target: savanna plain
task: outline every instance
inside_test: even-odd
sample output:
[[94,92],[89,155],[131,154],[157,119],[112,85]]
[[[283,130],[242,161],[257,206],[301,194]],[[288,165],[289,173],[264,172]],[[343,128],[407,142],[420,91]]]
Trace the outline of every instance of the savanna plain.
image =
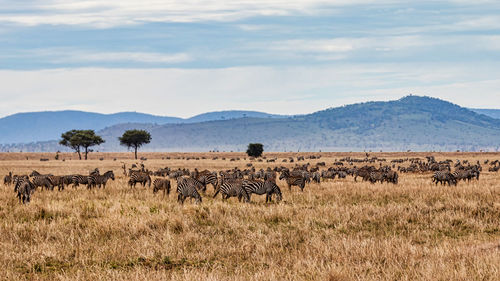
[[[20,204],[11,186],[2,185],[0,189],[0,279],[7,280],[303,280],[500,280],[500,173],[489,171],[483,161],[500,159],[500,153],[433,153],[437,160],[467,159],[472,163],[481,162],[483,169],[479,181],[461,182],[456,186],[436,185],[431,182],[432,173],[400,173],[398,184],[354,181],[353,177],[307,184],[302,193],[298,187],[287,188],[284,181],[277,180],[284,196],[281,202],[265,203],[265,196],[252,195],[252,203],[243,203],[234,198],[224,201],[220,197],[212,198],[214,191],[210,185],[200,205],[188,200],[182,205],[177,202],[174,179],[170,195],[164,197],[161,192],[154,194],[151,187],[129,188],[121,166],[141,162],[132,159],[132,153],[92,153],[89,160],[77,160],[76,154],[64,153],[55,161],[54,154],[18,153],[2,153],[0,157],[0,174],[3,178],[10,170],[15,174],[28,174],[34,170],[55,175],[84,174],[97,167],[102,172],[112,169],[117,178],[104,188],[88,190],[83,186],[77,188],[67,187],[62,191],[36,190],[29,204]],[[266,158],[278,158],[275,163],[253,161],[241,153],[140,153],[148,159],[142,162],[150,170],[167,167],[172,169],[183,168],[216,171],[238,167],[243,170],[251,162],[256,169],[278,166],[292,167],[297,163],[281,162],[289,157],[321,155],[321,159],[307,159],[299,164],[325,162],[327,167],[342,157],[364,158],[365,153],[265,153]],[[417,157],[424,158],[432,153],[374,153],[370,156],[388,159]],[[229,161],[237,156],[241,160]]]

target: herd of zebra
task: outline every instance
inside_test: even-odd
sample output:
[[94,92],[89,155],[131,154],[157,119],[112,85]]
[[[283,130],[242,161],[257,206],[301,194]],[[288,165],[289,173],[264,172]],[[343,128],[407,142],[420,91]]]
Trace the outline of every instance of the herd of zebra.
[[[355,182],[360,178],[375,185],[376,182],[398,184],[399,180],[399,173],[420,173],[433,172],[432,183],[441,184],[455,185],[461,180],[465,181],[478,180],[482,169],[479,161],[473,165],[466,160],[462,161],[458,160],[454,163],[450,160],[437,162],[433,157],[429,157],[425,160],[417,158],[396,159],[389,161],[375,157],[362,159],[346,158],[336,160],[328,169],[325,162],[319,162],[313,165],[309,163],[303,164],[297,164],[292,168],[281,166],[257,170],[251,165],[247,165],[246,169],[235,168],[222,171],[178,169],[163,168],[153,171],[147,170],[143,164],[135,165],[127,171],[123,164],[123,174],[128,178],[128,186],[133,189],[138,183],[144,187],[153,185],[153,194],[163,190],[164,196],[170,194],[172,179],[176,184],[177,198],[179,203],[183,204],[186,198],[193,198],[199,203],[203,200],[200,194],[206,194],[208,184],[213,186],[214,191],[213,198],[220,194],[224,200],[233,197],[237,197],[239,201],[250,202],[252,194],[266,195],[266,203],[271,201],[274,195],[277,201],[284,199],[276,179],[284,181],[289,190],[296,185],[302,192],[307,184],[313,182],[317,183],[336,179],[344,179],[348,176],[352,176]],[[38,188],[52,191],[56,186],[60,192],[70,185],[74,188],[84,184],[90,190],[97,188],[105,188],[108,180],[115,180],[115,174],[111,170],[101,174],[97,167],[86,175],[77,174],[58,176],[50,174],[41,174],[35,171],[28,175],[15,175],[11,172],[4,177],[4,185],[13,185],[20,202],[25,203],[29,202],[34,191]],[[496,172],[500,166],[500,161],[483,162],[491,166],[489,170]],[[395,166],[409,161],[409,167]],[[153,182],[152,176],[156,177]],[[297,162],[303,160],[298,158]]]
[[19,199],[23,204],[28,202],[31,200],[31,196],[37,188],[48,190],[53,190],[57,186],[58,190],[61,191],[67,186],[72,185],[74,189],[81,184],[86,185],[87,189],[100,188],[105,188],[106,184],[108,180],[115,180],[114,172],[110,170],[101,175],[98,168],[97,168],[89,172],[89,175],[84,175],[78,174],[58,176],[51,174],[40,174],[39,172],[35,171],[28,175],[13,175],[11,171],[10,173],[4,177],[4,185],[14,185],[14,192],[16,192]]

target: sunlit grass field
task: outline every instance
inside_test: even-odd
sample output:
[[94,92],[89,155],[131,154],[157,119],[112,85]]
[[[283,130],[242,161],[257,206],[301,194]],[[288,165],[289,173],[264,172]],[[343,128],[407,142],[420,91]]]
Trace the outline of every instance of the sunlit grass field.
[[[173,180],[173,192],[167,197],[152,192],[152,188],[129,188],[121,167],[122,163],[133,164],[132,153],[92,154],[90,160],[80,162],[74,154],[61,154],[59,160],[54,160],[54,154],[0,153],[0,175],[29,173],[33,170],[58,175],[78,173],[85,174],[97,166],[102,172],[113,170],[118,179],[109,183],[105,189],[67,188],[62,192],[36,190],[29,205],[20,205],[11,185],[0,187],[0,278],[7,280],[246,280],[500,280],[500,174],[487,172],[488,165],[484,165],[480,180],[451,187],[431,184],[431,174],[400,174],[399,184],[356,182],[349,176],[345,179],[307,185],[303,193],[295,186],[290,192],[283,181],[278,181],[283,193],[283,202],[266,204],[264,196],[252,196],[252,204],[240,203],[233,197],[226,202],[212,196],[215,190],[210,186],[199,206],[188,200],[183,206],[178,204]],[[251,162],[257,169],[282,165],[291,167],[297,163],[283,163],[282,159],[307,153],[285,153],[267,154],[267,158],[278,157],[276,163],[251,161],[242,154],[234,153],[177,154],[173,153],[143,153],[145,167],[153,171],[160,167],[219,170],[237,167],[243,169]],[[437,159],[467,159],[471,162],[500,159],[500,154],[435,154]],[[363,158],[365,153],[315,153],[323,158],[298,162],[326,162],[328,168],[337,159],[347,156]],[[390,159],[412,157],[426,157],[426,153],[372,153],[376,157]],[[177,159],[188,156],[201,158],[197,160]],[[229,161],[237,156],[241,160]],[[49,158],[45,163],[39,158]]]

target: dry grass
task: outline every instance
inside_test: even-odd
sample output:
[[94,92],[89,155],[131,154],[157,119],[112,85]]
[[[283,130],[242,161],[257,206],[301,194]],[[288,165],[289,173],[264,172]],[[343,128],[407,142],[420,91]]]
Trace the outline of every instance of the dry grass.
[[[29,161],[23,154],[0,154],[0,174],[5,175],[10,170],[19,173],[35,169],[56,174],[85,173],[92,168],[100,167],[101,171],[112,169],[120,176],[103,190],[68,189],[62,192],[37,191],[29,205],[19,205],[11,187],[2,187],[0,193],[0,263],[2,279],[121,280],[236,280],[500,280],[500,174],[484,173],[480,181],[453,187],[432,186],[429,175],[402,175],[399,185],[355,183],[352,178],[307,186],[303,193],[294,188],[290,193],[281,182],[284,198],[281,204],[264,204],[264,199],[254,195],[252,204],[240,204],[234,198],[226,202],[206,196],[200,206],[188,202],[183,206],[177,205],[175,193],[168,198],[153,194],[151,189],[129,189],[120,169],[121,162],[130,154],[94,154],[92,159],[103,157],[119,160],[57,161],[39,162],[39,158],[53,158],[53,154],[48,156],[29,154]],[[249,161],[195,160],[161,160],[166,154],[148,154],[147,168],[179,167],[216,169],[242,167]],[[438,154],[439,158],[500,159],[500,155],[486,154]],[[326,154],[319,161],[330,162],[344,154]],[[382,157],[395,158],[408,154],[377,154]],[[254,162],[260,168],[267,164]],[[276,154],[281,158],[292,154]],[[228,158],[242,155],[224,155]],[[210,187],[207,196],[214,193]]]

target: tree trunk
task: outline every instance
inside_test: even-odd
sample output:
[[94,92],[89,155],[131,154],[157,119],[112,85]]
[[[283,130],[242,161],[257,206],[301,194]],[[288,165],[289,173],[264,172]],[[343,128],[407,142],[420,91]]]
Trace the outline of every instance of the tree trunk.
[[78,147],[77,151],[79,158],[79,160],[82,160],[81,153],[80,154],[80,150]]
[[87,160],[88,151],[88,147],[85,147],[85,160]]
[[137,161],[137,146],[135,146],[135,158]]

